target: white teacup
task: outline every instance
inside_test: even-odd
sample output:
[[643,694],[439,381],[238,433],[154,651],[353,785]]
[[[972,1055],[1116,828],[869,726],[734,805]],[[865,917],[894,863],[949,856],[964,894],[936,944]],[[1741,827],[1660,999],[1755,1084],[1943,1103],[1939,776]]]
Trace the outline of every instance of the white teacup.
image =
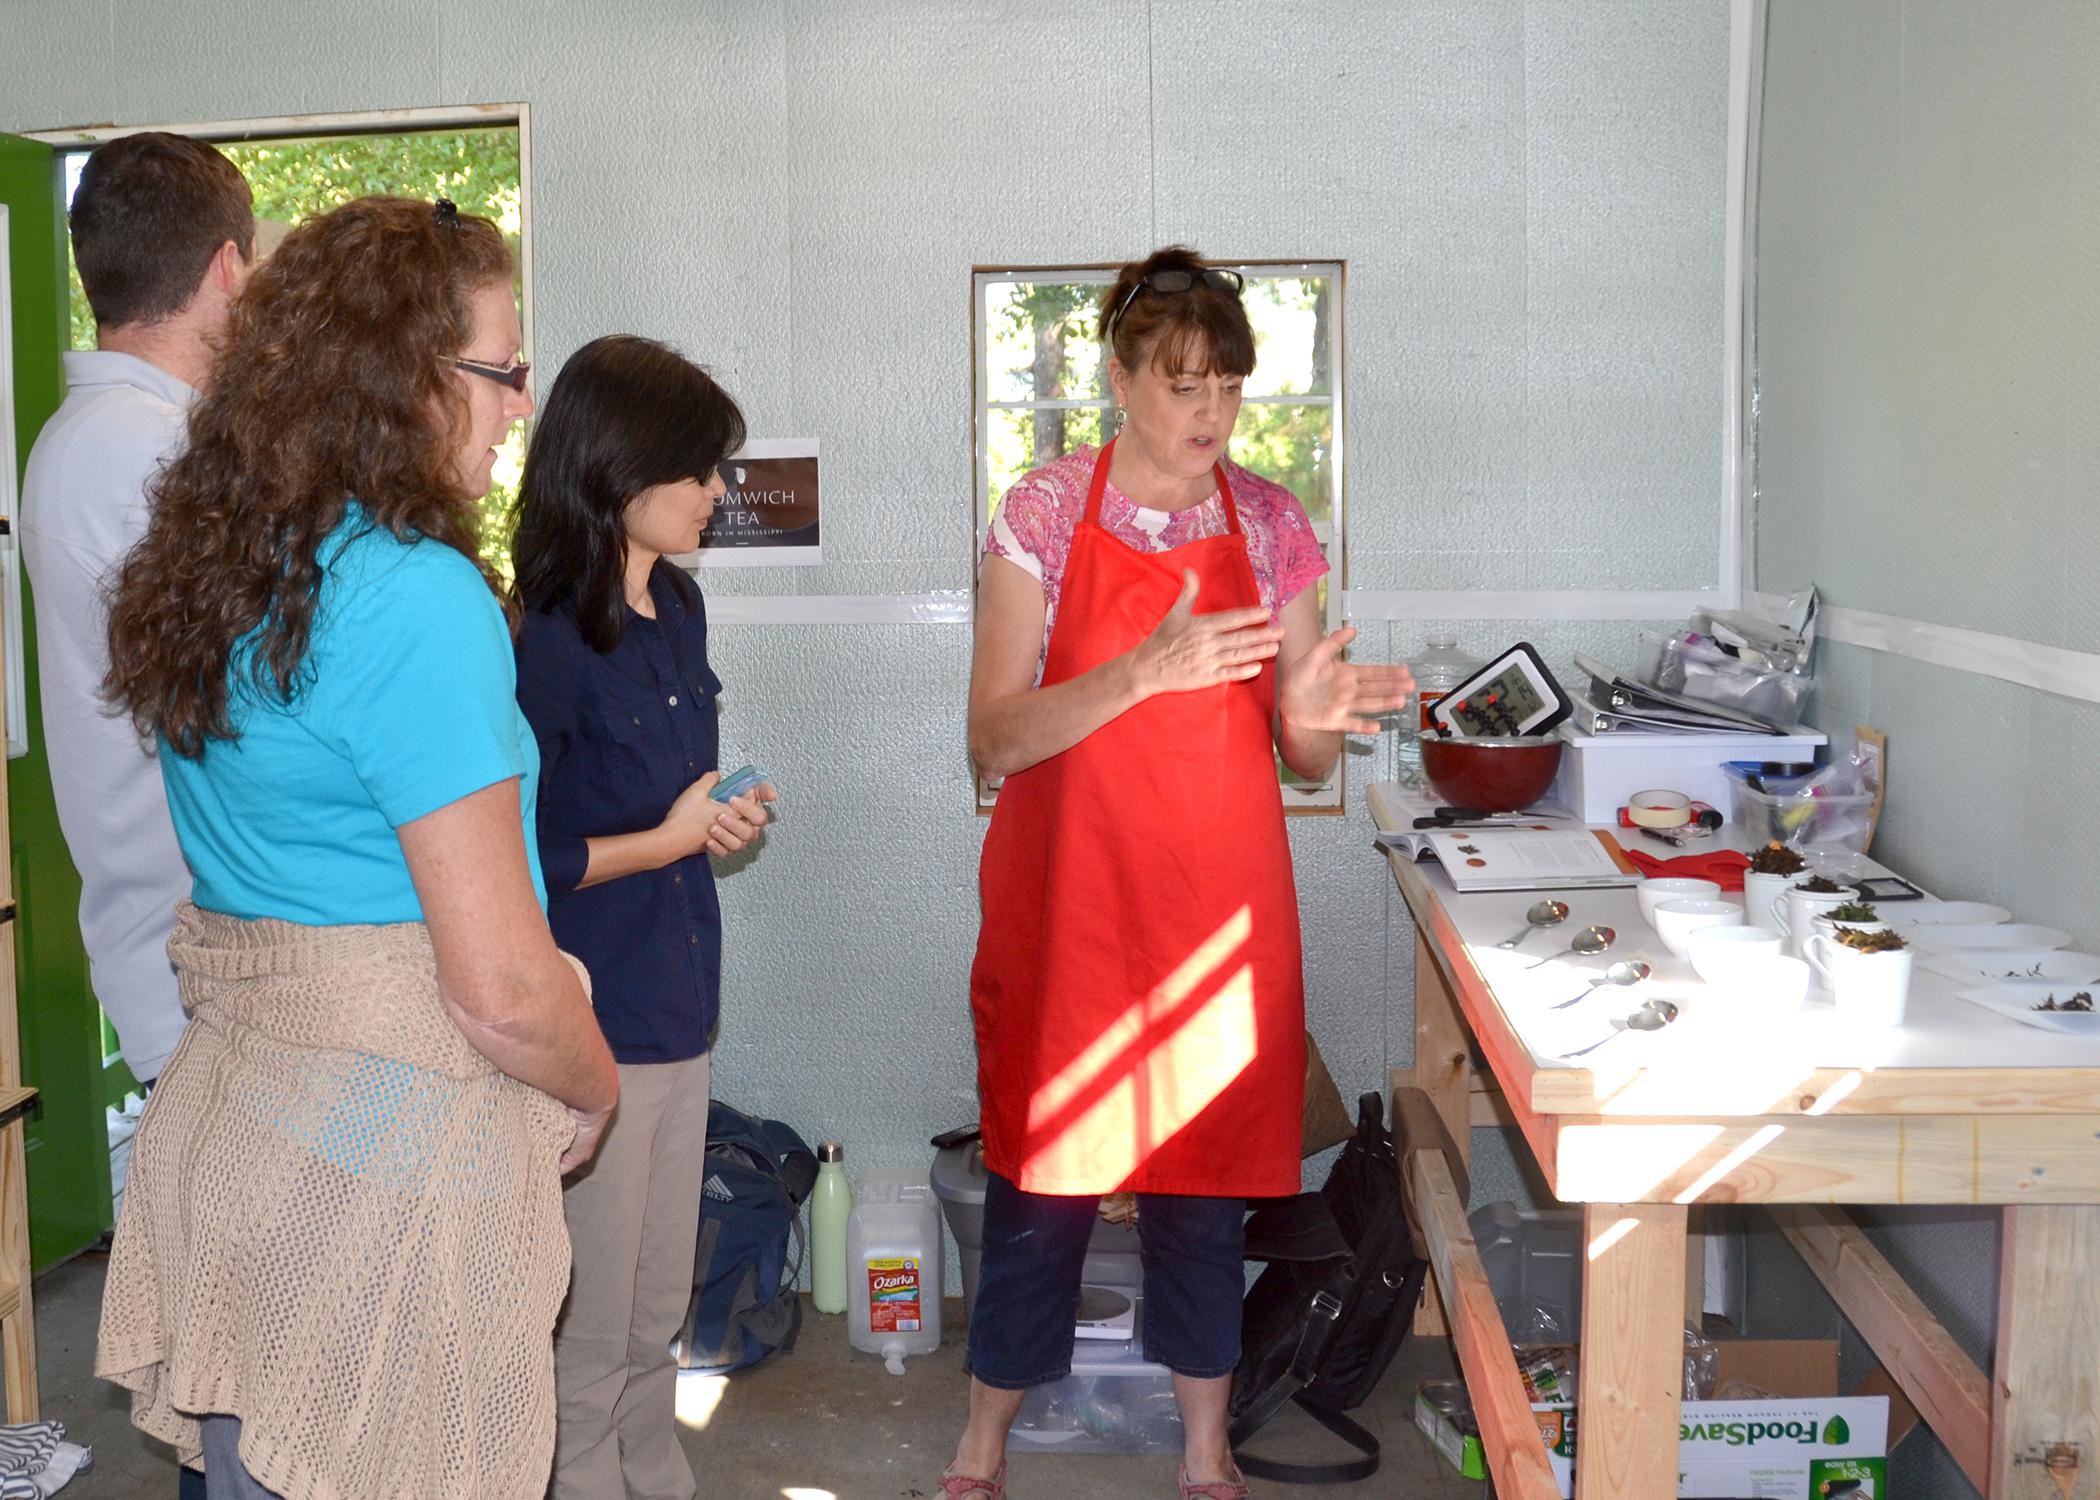
[[1744,875],[1744,900],[1747,924],[1774,930],[1778,929],[1772,913],[1773,906],[1784,898],[1785,891],[1795,880],[1803,877],[1746,871]]
[[1813,934],[1813,918],[1835,907],[1857,899],[1856,893],[1849,891],[1826,893],[1803,890],[1797,883],[1789,886],[1782,900],[1772,909],[1772,921],[1786,938],[1788,952],[1797,957],[1806,958],[1805,944]]
[[1769,965],[1770,961],[1782,956],[1783,936],[1763,927],[1735,925],[1711,925],[1692,931],[1688,953],[1693,969],[1706,983],[1734,992],[1745,992]]
[[1732,903],[1710,899],[1665,900],[1655,907],[1652,922],[1664,946],[1680,958],[1688,956],[1692,935],[1699,930],[1716,926],[1736,926],[1742,923],[1743,908]]
[[1839,928],[1867,932],[1883,931],[1888,929],[1889,923],[1879,919],[1867,921],[1847,921],[1841,922],[1826,912],[1813,917],[1810,934],[1835,938]]
[[1643,918],[1651,927],[1655,927],[1655,907],[1665,901],[1705,899],[1710,901],[1719,897],[1721,888],[1717,882],[1692,878],[1667,877],[1646,879],[1635,888],[1637,902]]
[[1808,961],[1834,996],[1839,1022],[1862,1029],[1897,1027],[1904,1022],[1913,967],[1913,949],[1868,953],[1843,945],[1831,937],[1818,935],[1808,940]]

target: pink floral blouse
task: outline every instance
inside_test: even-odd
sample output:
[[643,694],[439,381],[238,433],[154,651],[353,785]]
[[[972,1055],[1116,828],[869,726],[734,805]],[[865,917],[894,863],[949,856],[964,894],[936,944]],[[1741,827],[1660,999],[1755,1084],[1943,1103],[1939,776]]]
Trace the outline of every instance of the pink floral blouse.
[[[1093,447],[1082,447],[1020,478],[1003,495],[985,539],[984,554],[1006,558],[1039,580],[1046,595],[1045,653],[1058,606],[1063,576],[1074,533],[1082,515],[1098,451]],[[1261,599],[1276,619],[1285,605],[1329,570],[1302,505],[1290,491],[1227,460],[1224,465],[1234,496]],[[1138,507],[1111,483],[1105,485],[1099,521],[1109,533],[1139,551],[1163,551],[1228,531],[1221,497],[1215,493],[1196,505],[1174,513]]]

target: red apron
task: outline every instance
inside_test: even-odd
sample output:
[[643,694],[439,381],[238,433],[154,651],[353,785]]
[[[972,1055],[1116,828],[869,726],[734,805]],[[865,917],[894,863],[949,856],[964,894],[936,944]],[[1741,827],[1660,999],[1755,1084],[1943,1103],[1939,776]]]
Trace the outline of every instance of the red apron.
[[[1061,754],[1005,779],[985,842],[980,875],[983,918],[971,982],[983,1136],[988,1166],[1030,1192],[1075,1196],[1126,1190],[1222,1197],[1267,1196],[1298,1192],[1304,1067],[1303,992],[1298,910],[1272,747],[1273,661],[1254,680],[1150,697]],[[1100,452],[1070,552],[1042,679],[1047,688],[1136,648],[1178,598],[1186,568],[1199,574],[1198,614],[1261,604],[1232,492],[1221,466],[1216,473],[1229,531],[1160,553],[1136,552],[1098,524],[1113,442]]]

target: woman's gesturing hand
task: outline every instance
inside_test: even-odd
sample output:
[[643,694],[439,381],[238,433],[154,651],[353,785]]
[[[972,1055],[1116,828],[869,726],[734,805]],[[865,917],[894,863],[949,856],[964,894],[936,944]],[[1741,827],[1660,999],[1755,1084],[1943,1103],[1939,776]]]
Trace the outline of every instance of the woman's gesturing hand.
[[1294,727],[1305,731],[1374,734],[1381,728],[1371,716],[1403,707],[1414,685],[1411,674],[1405,665],[1356,665],[1343,660],[1342,653],[1357,634],[1353,626],[1345,626],[1329,634],[1286,669],[1281,685],[1282,716]]
[[1183,590],[1149,637],[1132,652],[1132,668],[1142,695],[1191,691],[1257,676],[1264,662],[1275,657],[1283,637],[1282,627],[1269,624],[1269,612],[1261,607],[1234,609],[1198,616],[1192,610],[1200,585],[1194,570],[1185,570]]

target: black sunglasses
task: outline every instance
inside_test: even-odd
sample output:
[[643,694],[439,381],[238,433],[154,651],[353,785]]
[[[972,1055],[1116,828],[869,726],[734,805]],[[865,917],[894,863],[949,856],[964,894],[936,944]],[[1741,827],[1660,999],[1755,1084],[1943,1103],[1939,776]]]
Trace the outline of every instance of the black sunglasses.
[[1239,297],[1243,291],[1244,279],[1238,272],[1216,268],[1205,268],[1198,272],[1177,269],[1158,271],[1140,279],[1126,295],[1109,320],[1105,340],[1112,344],[1116,327],[1140,292],[1149,291],[1159,294],[1178,294],[1191,290],[1199,277],[1205,286]]
[[515,391],[522,392],[526,388],[531,366],[525,361],[503,366],[456,358],[451,362],[456,368],[502,384]]

